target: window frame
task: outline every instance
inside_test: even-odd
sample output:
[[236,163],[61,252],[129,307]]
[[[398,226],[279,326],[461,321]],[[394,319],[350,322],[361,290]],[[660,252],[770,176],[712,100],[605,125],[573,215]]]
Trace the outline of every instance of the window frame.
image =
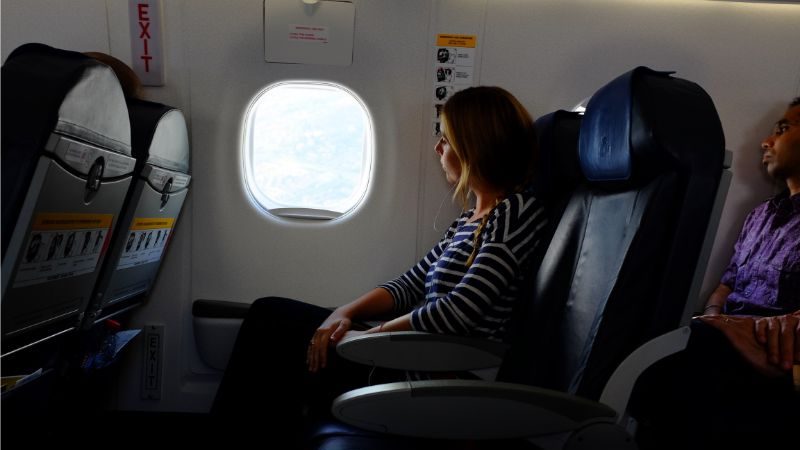
[[[244,115],[240,148],[242,179],[245,190],[254,207],[271,218],[310,221],[330,221],[350,215],[359,209],[364,202],[371,187],[375,156],[375,136],[373,120],[369,109],[363,99],[352,90],[339,83],[320,80],[302,80],[292,79],[273,82],[262,88],[252,97]],[[253,161],[255,128],[252,124],[258,104],[272,90],[283,86],[294,87],[301,87],[305,85],[337,90],[347,94],[362,108],[366,121],[366,127],[362,153],[362,169],[359,183],[356,187],[358,194],[354,202],[342,212],[327,209],[297,206],[280,204],[263,193],[256,183]]]

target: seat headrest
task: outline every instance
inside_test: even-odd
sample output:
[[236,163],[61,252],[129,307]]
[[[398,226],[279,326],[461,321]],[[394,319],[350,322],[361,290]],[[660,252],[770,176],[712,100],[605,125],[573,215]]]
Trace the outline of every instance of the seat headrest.
[[695,83],[671,76],[671,72],[658,72],[645,67],[638,67],[613,80],[595,93],[587,106],[579,137],[579,161],[585,177],[588,181],[616,184],[628,184],[650,179],[661,172],[679,167],[721,164],[724,152],[697,152],[697,147],[706,146],[724,149],[724,138],[720,121],[712,101],[706,92]]
[[[4,130],[14,130],[14,140],[44,142],[52,131],[56,131],[122,154],[130,155],[130,127],[123,92],[115,73],[109,66],[81,53],[54,48],[43,44],[29,43],[16,48],[8,57],[3,67],[3,107],[8,109],[4,114]],[[13,117],[6,118],[6,113]],[[44,147],[38,144],[34,147]]]
[[550,199],[562,193],[570,193],[584,179],[578,160],[578,139],[582,117],[579,113],[559,110],[539,117],[535,122],[539,143],[539,159],[537,167],[537,173],[532,184],[532,188],[538,197],[544,200]]
[[127,103],[132,132],[132,142],[133,156],[140,162],[146,162],[160,167],[185,173],[189,173],[189,146],[187,128],[183,114],[179,109],[159,103],[133,98],[128,98]]

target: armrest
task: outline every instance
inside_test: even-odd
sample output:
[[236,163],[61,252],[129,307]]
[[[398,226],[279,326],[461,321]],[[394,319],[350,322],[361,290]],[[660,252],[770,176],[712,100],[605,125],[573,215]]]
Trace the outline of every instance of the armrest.
[[241,325],[250,308],[250,303],[200,299],[196,299],[192,305],[193,326],[195,341],[199,356],[206,365],[218,371],[224,371],[226,367]]
[[613,409],[605,405],[561,392],[524,385],[476,380],[435,380],[391,383],[362,388],[347,392],[333,401],[332,412],[339,420],[358,427],[380,432],[437,439],[493,439],[530,437],[574,430],[587,423],[614,422],[616,415]]
[[472,370],[499,366],[508,346],[502,343],[476,338],[409,331],[373,333],[344,339],[336,347],[338,353],[345,358],[366,365],[405,370],[432,371],[457,371]]
[[250,308],[250,303],[202,299],[195,299],[192,305],[192,313],[193,317],[211,318],[218,319],[228,318],[233,319],[244,319]]
[[656,362],[670,355],[685,349],[691,332],[690,326],[683,326],[652,339],[639,347],[628,356],[617,368],[608,380],[599,400],[604,404],[611,406],[619,415],[620,419],[624,419],[629,399],[636,381],[643,372]]

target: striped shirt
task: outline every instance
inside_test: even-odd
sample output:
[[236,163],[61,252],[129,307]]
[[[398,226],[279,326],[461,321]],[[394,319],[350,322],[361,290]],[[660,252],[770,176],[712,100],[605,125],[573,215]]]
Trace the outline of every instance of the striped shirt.
[[482,232],[482,241],[471,266],[467,268],[466,263],[474,248],[474,235],[481,221],[467,223],[474,210],[463,213],[450,227],[441,241],[415,266],[398,278],[380,286],[391,293],[398,315],[411,311],[411,324],[413,330],[447,334],[467,335],[503,341],[512,310],[521,292],[530,257],[541,241],[546,222],[546,216],[541,203],[529,192],[512,194],[494,208]]

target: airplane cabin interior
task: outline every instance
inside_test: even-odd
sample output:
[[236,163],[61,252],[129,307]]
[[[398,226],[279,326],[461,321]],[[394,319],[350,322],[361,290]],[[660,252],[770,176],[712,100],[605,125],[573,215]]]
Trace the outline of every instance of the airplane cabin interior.
[[[439,148],[464,144],[452,139],[447,102],[478,86],[499,86],[513,95],[531,115],[538,145],[532,181],[525,187],[545,208],[543,225],[513,304],[504,309],[503,340],[431,331],[408,330],[382,330],[393,316],[363,324],[366,333],[341,340],[328,351],[370,370],[368,383],[335,396],[326,414],[302,425],[302,449],[661,449],[668,445],[647,434],[646,410],[635,389],[651,367],[687,350],[694,324],[728,268],[748,212],[789,187],[764,166],[765,137],[798,125],[781,117],[800,94],[799,1],[682,0],[3,0],[0,8],[2,131],[2,392],[0,436],[7,449],[64,444],[103,449],[110,445],[252,446],[294,449],[287,433],[269,434],[283,413],[268,398],[232,418],[213,413],[215,398],[252,303],[266,297],[294,299],[332,311],[407,271],[448,238],[451,219],[465,213]],[[800,306],[800,250],[787,248],[778,267],[783,298]],[[794,390],[783,399],[800,407],[800,358],[794,359]],[[260,367],[281,372],[284,361],[264,350]],[[382,367],[405,375],[393,382],[374,381]],[[744,431],[730,440],[757,442],[769,436]],[[698,372],[691,385],[709,383]],[[278,393],[284,386],[257,386]]]

